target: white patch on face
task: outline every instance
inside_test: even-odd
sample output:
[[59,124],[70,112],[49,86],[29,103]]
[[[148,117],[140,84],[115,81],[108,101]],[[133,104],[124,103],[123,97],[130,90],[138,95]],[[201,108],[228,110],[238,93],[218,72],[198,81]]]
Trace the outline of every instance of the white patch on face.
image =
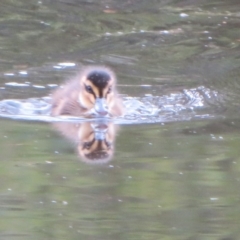
[[78,101],[80,105],[81,106],[85,108],[87,108],[84,104],[82,100],[81,93],[78,98]]
[[[91,116],[96,116],[97,114],[94,108],[94,107],[86,111],[84,115]],[[84,102],[82,100],[81,94],[80,96],[79,94],[78,101],[81,107],[88,109],[88,107],[84,105]]]

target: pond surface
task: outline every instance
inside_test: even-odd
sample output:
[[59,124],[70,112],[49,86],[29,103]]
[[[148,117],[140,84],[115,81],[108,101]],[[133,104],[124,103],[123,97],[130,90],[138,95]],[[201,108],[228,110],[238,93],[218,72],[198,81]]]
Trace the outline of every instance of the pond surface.
[[[1,117],[0,140],[1,144],[0,159],[0,214],[0,239],[161,239],[207,239],[236,240],[240,238],[239,226],[240,222],[240,107],[240,69],[240,6],[238,0],[221,1],[193,0],[125,1],[29,0],[1,0],[0,7],[0,106]],[[94,120],[86,121],[71,119],[54,119],[40,109],[48,106],[48,95],[66,79],[74,75],[82,66],[92,64],[111,66],[118,76],[118,88],[129,111],[129,116],[115,120],[116,126],[111,120],[97,125]],[[93,161],[81,152],[81,130],[89,129],[100,142],[104,140],[108,150],[100,161]]]

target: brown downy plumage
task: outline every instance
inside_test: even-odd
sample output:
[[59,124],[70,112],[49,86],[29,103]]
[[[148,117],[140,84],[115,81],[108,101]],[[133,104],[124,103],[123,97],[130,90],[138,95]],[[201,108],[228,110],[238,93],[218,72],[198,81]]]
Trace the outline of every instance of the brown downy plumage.
[[83,116],[119,116],[123,114],[123,107],[122,102],[118,95],[116,88],[116,78],[114,73],[108,67],[95,66],[85,68],[76,76],[65,83],[63,87],[58,88],[52,95],[52,110],[51,114],[54,116],[62,115]]

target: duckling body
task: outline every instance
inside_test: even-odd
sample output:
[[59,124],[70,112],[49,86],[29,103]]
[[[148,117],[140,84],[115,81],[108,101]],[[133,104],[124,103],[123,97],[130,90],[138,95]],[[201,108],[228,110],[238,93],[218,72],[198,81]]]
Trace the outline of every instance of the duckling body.
[[56,90],[52,95],[52,110],[51,112],[53,116],[63,115],[82,116],[92,116],[90,115],[99,116],[119,116],[123,114],[123,107],[122,102],[118,95],[116,88],[116,78],[114,73],[109,68],[97,66],[93,66],[91,67],[87,67],[84,69],[75,77],[66,82],[64,86]]

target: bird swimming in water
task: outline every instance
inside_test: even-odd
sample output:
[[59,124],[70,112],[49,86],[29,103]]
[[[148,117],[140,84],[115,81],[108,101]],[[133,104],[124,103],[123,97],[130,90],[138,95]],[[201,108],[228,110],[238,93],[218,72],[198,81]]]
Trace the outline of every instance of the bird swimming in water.
[[66,82],[63,87],[58,88],[52,95],[52,106],[51,115],[54,116],[64,115],[79,116],[94,116],[101,117],[110,116],[112,117],[117,116],[121,116],[123,113],[123,105],[121,100],[116,89],[116,77],[113,71],[106,67],[98,66],[90,66],[85,68],[78,74],[73,78]]

